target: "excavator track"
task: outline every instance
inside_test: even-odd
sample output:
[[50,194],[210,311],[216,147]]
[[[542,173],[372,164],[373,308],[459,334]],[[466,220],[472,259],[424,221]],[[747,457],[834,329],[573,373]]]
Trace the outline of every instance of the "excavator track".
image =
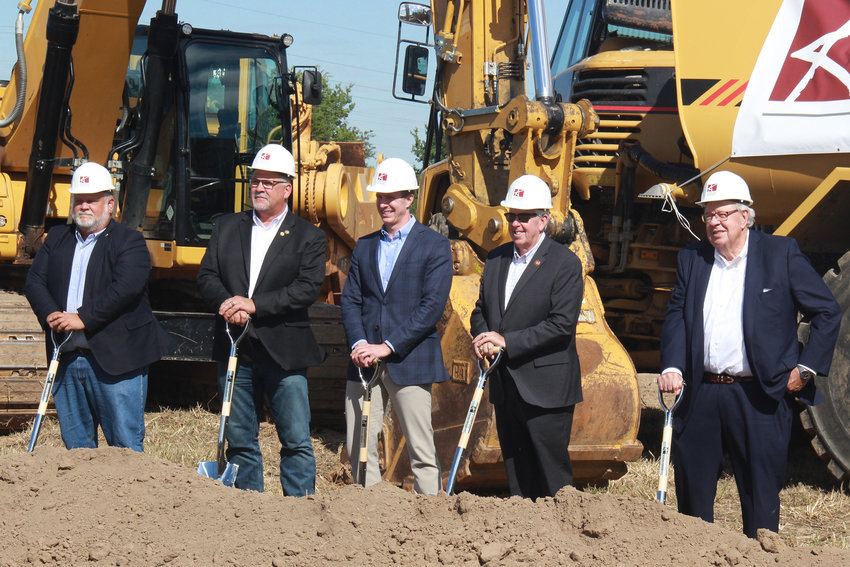
[[[47,373],[44,342],[45,336],[25,297],[21,294],[13,291],[0,291],[0,432],[19,430],[35,415]],[[56,414],[51,402],[47,415]]]
[[809,406],[800,414],[803,426],[807,433],[813,436],[811,443],[817,455],[827,463],[828,470],[837,479],[841,481],[850,479],[850,252],[846,252],[838,262],[838,270],[832,269],[823,277],[841,307],[843,312],[840,332],[829,376],[815,378],[817,387],[824,395],[825,401],[815,406]]

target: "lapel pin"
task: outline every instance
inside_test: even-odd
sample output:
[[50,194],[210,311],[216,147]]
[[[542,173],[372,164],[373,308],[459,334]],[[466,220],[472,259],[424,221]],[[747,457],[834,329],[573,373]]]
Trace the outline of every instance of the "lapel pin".
[[538,259],[533,262],[534,266],[539,266],[541,263],[542,262]]
[[285,230],[281,232],[280,231],[280,236],[288,236],[290,234],[290,230]]

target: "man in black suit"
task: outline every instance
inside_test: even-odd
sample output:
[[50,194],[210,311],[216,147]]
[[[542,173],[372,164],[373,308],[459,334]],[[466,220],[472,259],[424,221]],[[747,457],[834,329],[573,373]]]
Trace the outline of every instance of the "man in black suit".
[[[662,372],[658,382],[661,391],[680,393],[683,376],[689,387],[675,414],[672,451],[679,511],[712,522],[717,481],[722,470],[724,451],[729,454],[741,502],[744,533],[754,538],[761,527],[778,532],[780,500],[778,496],[784,482],[793,411],[791,404],[793,396],[809,404],[817,402],[813,376],[828,374],[840,324],[841,310],[830,291],[792,239],[750,230],[755,216],[747,183],[733,172],[719,171],[707,178],[699,205],[703,206],[707,238],[679,252],[677,278],[661,333]],[[810,321],[810,336],[804,348],[797,339],[797,311]]]
[[263,492],[264,487],[262,457],[258,443],[259,424],[264,415],[264,396],[268,399],[281,445],[280,460],[280,481],[286,496],[302,496],[314,493],[316,465],[310,435],[310,415],[306,374],[308,367],[322,363],[325,356],[310,328],[308,308],[318,297],[324,280],[326,239],[322,231],[288,210],[287,201],[292,191],[295,166],[292,154],[280,145],[272,144],[260,149],[252,164],[251,191],[253,210],[228,215],[218,219],[199,270],[197,281],[203,298],[221,317],[215,339],[215,357],[222,361],[218,383],[223,391],[230,343],[224,332],[224,322],[243,327],[251,318],[248,334],[241,344],[230,418],[226,434],[228,461],[239,465],[236,487]]
[[[146,293],[150,264],[149,253],[142,234],[111,220],[115,205],[113,180],[105,167],[89,161],[75,170],[70,188],[72,224],[57,226],[50,230],[28,273],[25,286],[26,296],[45,331],[61,334],[73,332],[61,355],[53,392],[63,440],[68,449],[97,447],[97,429],[99,425],[109,445],[142,451],[145,432],[144,414],[149,366],[172,348],[174,344],[154,318]],[[47,340],[48,359],[53,352]]]
[[531,498],[554,496],[561,487],[572,484],[572,469],[568,451],[574,406],[582,400],[581,374],[576,347],[575,333],[583,294],[582,264],[573,252],[544,235],[551,206],[551,193],[546,183],[534,175],[522,175],[509,186],[507,198],[500,204],[510,210],[506,215],[513,243],[500,246],[491,252],[486,261],[479,298],[471,317],[473,343],[478,357],[492,356],[496,347],[504,349],[502,361],[490,382],[490,400],[495,409],[497,428],[511,494]]

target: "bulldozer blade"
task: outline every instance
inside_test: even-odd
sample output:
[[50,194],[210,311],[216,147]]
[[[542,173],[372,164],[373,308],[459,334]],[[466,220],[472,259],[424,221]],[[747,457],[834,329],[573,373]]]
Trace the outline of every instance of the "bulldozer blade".
[[218,462],[200,462],[197,471],[200,475],[218,480],[223,484],[230,487],[234,486],[238,471],[239,465],[232,463],[227,463],[222,474],[218,476]]

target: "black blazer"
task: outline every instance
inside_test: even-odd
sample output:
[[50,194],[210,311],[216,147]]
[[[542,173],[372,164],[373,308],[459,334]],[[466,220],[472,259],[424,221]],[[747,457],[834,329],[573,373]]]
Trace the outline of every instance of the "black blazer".
[[[115,376],[139,369],[158,360],[175,346],[173,341],[161,327],[153,315],[146,291],[151,262],[148,250],[142,234],[112,220],[98,238],[88,264],[82,305],[78,308],[78,315],[85,325],[85,336],[92,353],[99,365],[108,373]],[[48,331],[45,321],[49,314],[58,311],[65,311],[72,264],[76,245],[75,224],[52,227],[35,258],[27,276],[25,287],[26,296],[44,329]],[[46,340],[48,359],[52,354],[52,345]]]
[[[791,370],[799,363],[811,368],[819,375],[828,374],[841,320],[841,310],[827,286],[814,270],[793,239],[750,230],[743,302],[743,328],[746,354],[750,367],[765,393],[777,400],[782,398]],[[675,367],[683,371],[688,388],[678,415],[686,416],[689,400],[694,398],[703,378],[704,350],[703,306],[714,259],[714,248],[705,240],[679,251],[677,281],[669,303],[661,334],[661,368]],[[804,348],[797,340],[798,311],[811,322],[809,340]],[[798,395],[801,400],[811,403],[815,401],[814,382],[810,382]]]
[[[294,370],[320,364],[326,355],[318,344],[310,327],[308,309],[317,299],[324,281],[326,240],[323,232],[290,210],[286,215],[264,258],[253,296],[256,309],[248,336],[262,345],[276,363],[286,370]],[[221,216],[215,225],[198,273],[197,280],[202,298],[216,313],[223,301],[235,295],[248,296],[253,210]],[[224,321],[219,317],[214,344],[214,358],[225,361],[229,355],[230,343],[224,332]]]
[[506,347],[502,363],[490,382],[490,402],[498,404],[504,401],[500,375],[505,372],[512,377],[523,400],[530,404],[545,408],[566,407],[582,401],[581,376],[575,335],[583,294],[583,283],[581,263],[577,256],[565,246],[547,238],[541,244],[514,289],[507,309],[503,309],[508,269],[513,256],[513,243],[502,245],[491,252],[486,261],[478,300],[471,316],[471,330],[473,337],[485,331],[496,331],[505,337]]

